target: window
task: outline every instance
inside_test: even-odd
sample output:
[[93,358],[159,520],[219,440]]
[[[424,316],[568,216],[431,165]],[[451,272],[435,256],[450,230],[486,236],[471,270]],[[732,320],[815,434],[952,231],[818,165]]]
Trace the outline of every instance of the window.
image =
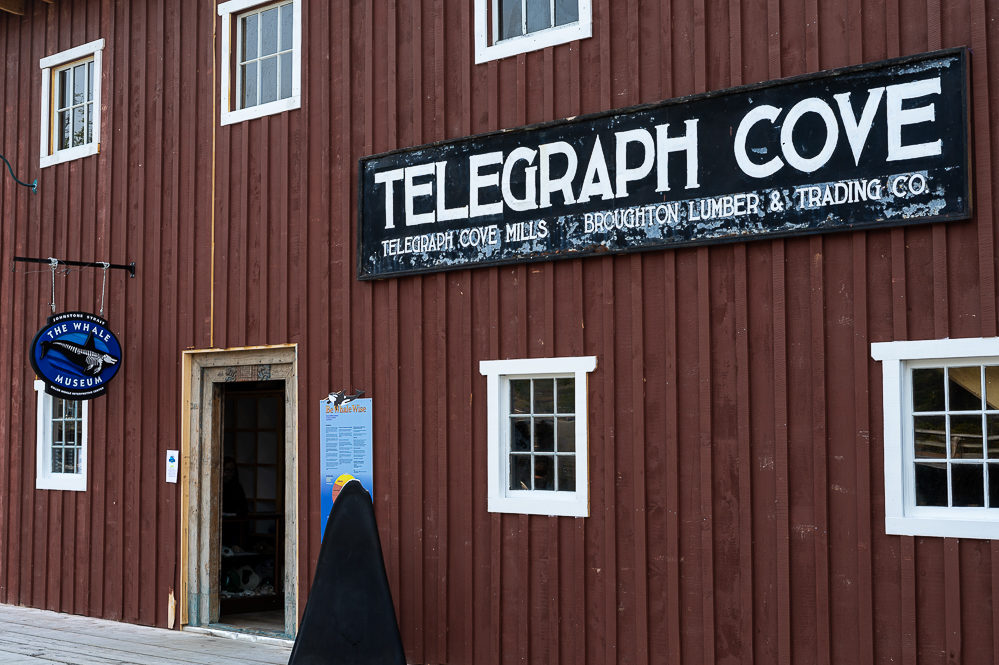
[[34,387],[37,393],[36,461],[36,489],[87,491],[87,447],[88,401],[64,400],[44,393],[44,382],[35,380]]
[[105,40],[101,39],[40,59],[41,74],[40,168],[98,153],[100,140],[101,56]]
[[890,534],[983,538],[999,538],[999,338],[978,338],[872,343],[872,356],[883,363],[884,439],[886,530]]
[[587,408],[586,375],[596,368],[596,357],[582,357],[481,361],[479,370],[487,379],[488,431],[488,511],[497,512],[584,517],[588,515]]
[[590,37],[592,29],[591,0],[475,0],[475,18],[476,22],[475,49],[476,64]]
[[301,107],[301,0],[292,0],[270,4],[262,4],[257,0],[231,0],[218,5],[218,11],[222,19],[221,124],[225,125]]

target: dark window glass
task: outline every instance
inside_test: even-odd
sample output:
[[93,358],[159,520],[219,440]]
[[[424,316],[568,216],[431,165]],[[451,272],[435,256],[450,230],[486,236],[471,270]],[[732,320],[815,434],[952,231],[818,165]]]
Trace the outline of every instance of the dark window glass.
[[917,412],[938,411],[945,411],[944,382],[944,372],[942,368],[929,368],[927,369],[916,369],[912,370],[913,404],[913,410]]
[[512,432],[511,450],[518,452],[529,452],[531,448],[531,422],[530,418],[511,418]]
[[950,415],[951,427],[951,458],[970,458],[981,459],[983,455],[982,420],[981,415]]
[[575,452],[575,417],[559,417],[557,420],[557,446],[558,452]]
[[553,24],[551,14],[551,9],[549,0],[527,0],[527,31],[530,33],[550,28]]
[[994,414],[990,414],[986,416],[986,426],[988,454],[989,459],[999,459],[999,415]]
[[999,410],[999,366],[986,366],[984,369],[985,373],[986,393],[986,409],[993,410]]
[[550,417],[539,417],[534,420],[535,431],[534,448],[535,452],[550,452],[554,451],[555,442],[554,429],[554,419]]
[[948,506],[947,475],[947,463],[916,463],[915,468],[916,500],[916,506]]
[[73,147],[85,144],[84,143],[86,132],[86,116],[84,107],[77,107],[73,109],[73,134],[72,143]]
[[577,22],[579,18],[578,0],[556,0],[555,7],[555,25],[565,25],[571,23]]
[[988,464],[989,502],[989,508],[999,508],[999,464]]
[[946,458],[946,443],[945,416],[915,416],[913,420],[914,432],[914,443],[915,457],[923,459],[928,458]]
[[53,448],[52,453],[52,473],[63,473],[63,452],[62,448]]
[[949,411],[982,410],[981,387],[981,376],[979,367],[973,367],[967,368],[955,367],[949,369],[949,386],[950,394]]
[[500,34],[499,39],[506,39],[523,34],[523,20],[521,4],[521,0],[500,0],[499,5],[499,18]]
[[576,484],[575,480],[576,472],[575,456],[560,456],[557,458],[558,468],[558,491],[576,491]]
[[951,471],[952,477],[953,507],[984,507],[984,492],[983,465],[977,464],[954,464]]
[[556,380],[557,404],[557,412],[560,414],[573,414],[575,411],[575,393],[574,386],[575,380],[571,378],[560,378]]
[[257,84],[257,62],[251,62],[243,67],[243,77],[242,81],[243,97],[243,107],[248,107],[257,105],[258,101]]
[[554,380],[546,379],[538,379],[534,381],[534,414],[553,414],[555,409],[554,402]]
[[531,490],[531,455],[510,455],[510,490]]
[[528,379],[513,379],[509,381],[510,387],[510,405],[511,413],[522,414],[530,413],[531,397],[530,398],[531,381]]
[[536,455],[534,458],[534,489],[551,491],[555,489],[554,478],[555,474],[554,463],[554,456],[548,455]]

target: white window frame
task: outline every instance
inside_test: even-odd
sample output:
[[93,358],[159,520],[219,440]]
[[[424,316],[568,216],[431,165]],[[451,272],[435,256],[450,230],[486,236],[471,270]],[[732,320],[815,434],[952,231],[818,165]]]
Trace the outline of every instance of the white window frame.
[[577,22],[541,30],[502,40],[493,38],[499,34],[497,0],[475,0],[475,60],[477,64],[591,37],[592,33],[592,0],[578,0],[579,17]]
[[[587,390],[587,374],[596,368],[596,356],[495,360],[480,361],[480,371],[487,379],[488,471],[488,512],[559,516],[587,517],[589,513],[588,485]],[[571,377],[575,379],[576,492],[508,490],[509,458],[509,379],[537,379]]]
[[235,72],[235,52],[236,44],[233,43],[233,22],[240,14],[252,9],[263,8],[281,3],[256,0],[229,0],[218,5],[218,13],[222,18],[220,83],[221,87],[221,109],[220,122],[223,126],[301,108],[302,31],[302,0],[293,0],[292,38],[293,42],[291,97],[276,100],[241,109],[235,107],[237,100],[233,92],[232,77]]
[[[40,168],[46,167],[92,155],[98,154],[100,145],[102,58],[104,39],[99,39],[41,59],[39,63],[41,70]],[[92,141],[86,144],[60,150],[56,149],[54,141],[54,93],[52,88],[53,70],[62,69],[65,65],[93,57],[94,66],[92,128]]]
[[912,423],[911,372],[912,368],[957,365],[963,362],[982,365],[999,364],[999,337],[887,342],[871,343],[871,356],[882,363],[883,384],[884,436],[885,525],[887,534],[987,539],[999,539],[999,508],[917,506],[915,502],[915,478]]
[[53,397],[44,391],[45,385],[43,381],[37,379],[33,384],[37,395],[36,422],[36,489],[49,490],[87,491],[89,409],[89,402],[81,401],[81,434],[80,471],[76,473],[55,473],[51,472],[52,432],[52,417]]

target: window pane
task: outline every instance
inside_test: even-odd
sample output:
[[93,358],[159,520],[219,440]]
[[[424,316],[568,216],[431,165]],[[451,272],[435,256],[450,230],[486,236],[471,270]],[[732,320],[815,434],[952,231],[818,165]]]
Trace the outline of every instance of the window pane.
[[59,141],[58,148],[63,150],[71,146],[71,111],[63,111],[59,113],[58,121],[59,127]]
[[915,416],[913,420],[914,424],[914,450],[916,458],[946,458],[946,443],[945,416]]
[[283,51],[289,50],[293,48],[293,4],[287,4],[280,7],[280,32],[279,49]]
[[278,88],[277,73],[278,64],[277,57],[270,57],[260,61],[260,72],[261,76],[260,87],[260,103],[266,103],[276,100]]
[[916,502],[917,506],[947,506],[947,463],[934,463],[922,464],[916,463],[915,468]]
[[86,107],[86,143],[93,143],[93,103],[89,101]]
[[510,490],[527,490],[531,489],[531,455],[510,455]]
[[988,464],[989,502],[989,508],[999,508],[999,464]]
[[262,499],[276,499],[277,495],[277,472],[276,467],[266,466],[258,466],[257,471],[258,477],[255,497]]
[[506,39],[523,34],[522,19],[521,0],[499,0],[500,28],[500,39]]
[[77,65],[73,68],[73,104],[81,104],[86,100],[87,82],[87,68],[85,63]]
[[536,418],[534,422],[535,429],[534,448],[535,451],[548,452],[554,451],[554,419],[549,417],[544,418]]
[[259,432],[258,435],[257,463],[268,464],[277,464],[277,435],[273,432]]
[[63,473],[63,452],[62,448],[52,448],[52,454],[51,473]]
[[54,421],[52,431],[53,443],[57,443],[60,444],[65,442],[64,429],[64,425],[63,421]]
[[970,410],[978,410],[982,409],[981,390],[981,376],[979,367],[970,367],[961,368],[955,367],[948,370],[950,380],[949,385],[949,410],[953,411]]
[[951,458],[972,458],[981,459],[983,455],[982,422],[981,415],[958,415],[950,416],[951,422]]
[[65,442],[71,444],[76,444],[80,441],[77,435],[77,423],[74,419],[66,422],[64,431],[65,435]]
[[275,7],[260,13],[260,30],[261,42],[260,55],[264,56],[276,53],[278,41],[278,25],[279,13],[278,8]]
[[525,380],[519,379],[517,380],[510,380],[510,405],[511,413],[530,413],[530,380]]
[[258,104],[257,83],[257,63],[253,62],[242,67],[242,74],[241,85],[243,94],[241,99],[243,108],[254,106]]
[[984,507],[983,465],[975,464],[953,464],[952,470],[953,507]]
[[59,400],[61,403],[61,412],[68,418],[80,419],[80,402],[75,400]]
[[511,418],[511,450],[516,451],[525,452],[530,451],[531,445],[530,418]]
[[574,388],[575,380],[572,378],[560,378],[556,380],[557,402],[557,412],[561,414],[572,414],[575,410],[575,392]]
[[560,417],[556,419],[557,421],[557,442],[558,452],[575,452],[575,417]]
[[93,87],[94,83],[93,78],[93,69],[94,65],[93,61],[87,62],[87,100],[89,101],[93,100]]
[[987,441],[988,450],[987,454],[990,459],[999,459],[999,415],[986,415]]
[[292,93],[292,53],[285,53],[280,56],[280,91],[279,98],[283,99],[291,97]]
[[254,59],[258,57],[258,42],[259,38],[258,29],[258,15],[254,14],[242,19],[242,33],[241,56],[240,61],[243,62]]
[[575,456],[564,456],[560,455],[557,459],[558,469],[558,490],[572,492],[576,490],[576,467]]
[[577,22],[579,18],[578,4],[578,0],[556,0],[555,6],[556,14],[555,25],[565,25],[571,23]]
[[534,414],[550,414],[554,413],[554,380],[550,379],[538,379],[534,381]]
[[534,489],[552,491],[555,489],[554,482],[554,456],[548,455],[538,455],[534,457]]
[[912,374],[913,400],[913,410],[917,412],[936,411],[941,411],[945,410],[943,372],[943,368],[930,368],[928,369],[913,369]]
[[549,0],[527,0],[527,29],[528,33],[534,32],[552,27],[551,9]]
[[71,69],[63,69],[58,74],[58,87],[57,108],[64,109],[71,105],[72,92],[71,79]]
[[999,410],[999,366],[986,366],[984,369],[985,373],[986,391],[986,409],[995,410]]
[[72,145],[75,146],[83,145],[85,136],[86,126],[86,122],[85,111],[83,107],[76,107],[73,111],[73,132]]
[[52,398],[52,410],[53,418],[63,418],[65,410],[67,403],[67,401],[60,398]]
[[76,449],[65,449],[63,461],[63,473],[77,473],[78,471]]

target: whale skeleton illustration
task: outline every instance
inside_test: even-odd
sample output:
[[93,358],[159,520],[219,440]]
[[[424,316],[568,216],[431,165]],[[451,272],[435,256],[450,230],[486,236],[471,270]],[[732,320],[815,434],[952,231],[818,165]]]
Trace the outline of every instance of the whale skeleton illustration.
[[41,357],[45,357],[48,352],[53,349],[59,352],[71,362],[81,368],[84,374],[91,376],[99,376],[107,366],[112,366],[118,363],[119,359],[97,350],[95,345],[93,333],[89,333],[85,343],[81,345],[64,340],[58,340],[50,342],[46,341],[41,343]]

